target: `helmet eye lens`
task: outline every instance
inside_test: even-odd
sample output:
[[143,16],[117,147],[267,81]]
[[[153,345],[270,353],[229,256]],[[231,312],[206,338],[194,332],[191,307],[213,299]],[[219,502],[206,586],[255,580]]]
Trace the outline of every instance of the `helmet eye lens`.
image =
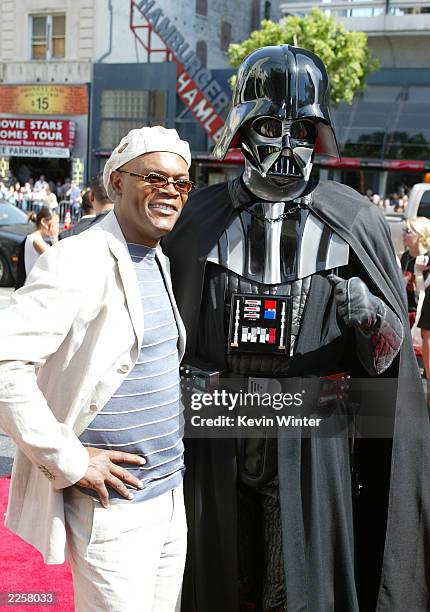
[[311,122],[307,121],[296,121],[291,124],[291,138],[302,141],[308,143],[315,143],[315,126]]
[[[283,122],[279,119],[271,117],[260,117],[253,122],[252,125],[253,129],[261,136],[271,138],[281,138],[283,134]],[[315,143],[316,132],[314,124],[309,121],[293,121],[290,126],[290,137],[295,140],[305,143]]]
[[280,138],[282,135],[282,121],[274,118],[266,117],[262,117],[257,119],[253,123],[253,128],[259,135],[267,137],[276,138]]

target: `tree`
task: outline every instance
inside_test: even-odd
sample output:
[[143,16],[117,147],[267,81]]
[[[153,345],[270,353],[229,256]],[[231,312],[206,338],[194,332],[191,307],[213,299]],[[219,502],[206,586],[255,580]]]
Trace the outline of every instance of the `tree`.
[[[310,50],[319,56],[326,66],[329,78],[331,103],[336,106],[343,100],[351,105],[355,92],[365,87],[365,79],[371,73],[379,70],[379,61],[373,57],[367,45],[367,35],[362,32],[350,32],[333,17],[328,16],[317,8],[312,8],[305,17],[291,16],[285,17],[280,24],[267,20],[262,21],[260,30],[253,31],[248,39],[239,44],[230,44],[228,52],[231,67],[238,67],[246,56],[258,48],[270,45],[290,44]],[[230,84],[235,82],[234,76]]]

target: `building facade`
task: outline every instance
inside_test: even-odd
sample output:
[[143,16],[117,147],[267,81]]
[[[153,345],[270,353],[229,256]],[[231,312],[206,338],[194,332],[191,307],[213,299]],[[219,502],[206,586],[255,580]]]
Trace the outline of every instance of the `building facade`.
[[0,24],[0,176],[12,175],[22,182],[46,173],[53,181],[62,180],[67,176],[79,183],[83,183],[88,157],[89,102],[94,48],[94,15],[95,8],[93,0],[0,0],[0,10],[2,17]]
[[330,172],[330,176],[347,183],[363,192],[370,189],[383,195],[402,190],[406,186],[422,181],[430,169],[430,73],[430,0],[352,0],[346,3],[340,0],[306,1],[285,0],[280,4],[283,14],[305,15],[312,6],[317,6],[340,21],[351,31],[363,31],[367,34],[369,47],[380,62],[380,70],[368,78],[366,90],[356,95],[352,105],[342,104],[332,112],[343,159],[341,167]]
[[[228,68],[227,50],[231,42],[239,42],[248,37],[253,29],[258,28],[263,18],[279,19],[280,15],[279,1],[245,0],[151,0],[96,0],[94,83],[92,103],[93,118],[91,135],[92,155],[91,167],[94,171],[101,168],[114,142],[123,131],[142,124],[142,118],[146,124],[160,123],[168,127],[175,127],[184,139],[189,141],[194,154],[201,154],[210,150],[216,138],[230,102],[231,91],[227,81],[233,71]],[[109,98],[109,111],[106,105]]]
[[101,170],[107,157],[122,136],[135,126],[159,124],[176,128],[190,143],[194,153],[206,157],[215,142],[230,103],[231,93],[228,80],[233,71],[228,67],[227,49],[230,43],[243,41],[266,18],[277,20],[280,16],[279,0],[106,0],[0,0],[1,21],[0,26],[0,178],[15,178],[22,182],[44,173],[53,182],[69,177],[81,186],[95,173]]

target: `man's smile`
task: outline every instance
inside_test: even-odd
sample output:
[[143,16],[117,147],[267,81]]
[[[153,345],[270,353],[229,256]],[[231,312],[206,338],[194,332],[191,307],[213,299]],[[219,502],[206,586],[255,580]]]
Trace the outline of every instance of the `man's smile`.
[[163,211],[164,214],[168,214],[169,215],[178,212],[178,208],[174,205],[170,203],[160,202],[156,203],[152,203],[148,205],[149,210],[150,209]]

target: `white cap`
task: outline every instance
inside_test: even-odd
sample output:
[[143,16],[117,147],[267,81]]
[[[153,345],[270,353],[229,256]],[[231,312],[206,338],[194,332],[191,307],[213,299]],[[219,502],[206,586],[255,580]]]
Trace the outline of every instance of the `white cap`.
[[161,126],[155,126],[153,127],[145,127],[131,130],[121,141],[117,147],[113,151],[104,168],[103,177],[104,186],[110,199],[114,201],[115,193],[110,182],[111,173],[133,159],[146,153],[155,152],[169,152],[174,153],[182,157],[186,161],[188,169],[191,164],[191,154],[188,142],[181,140],[175,129],[167,129]]

